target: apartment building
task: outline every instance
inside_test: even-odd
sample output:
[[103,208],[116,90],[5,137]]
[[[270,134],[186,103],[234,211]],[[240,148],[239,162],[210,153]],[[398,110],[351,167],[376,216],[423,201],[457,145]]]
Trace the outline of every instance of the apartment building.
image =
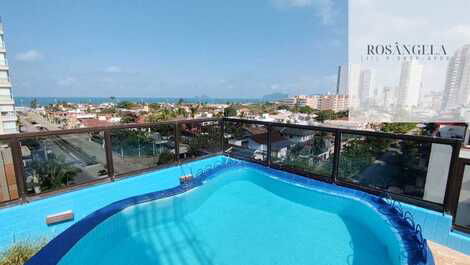
[[300,107],[307,106],[313,109],[324,110],[343,111],[348,109],[349,104],[347,95],[318,95],[306,96],[300,95],[302,96],[296,96],[280,101],[280,103],[293,107],[294,106],[298,106]]
[[323,95],[318,97],[318,109],[321,110],[332,110],[336,112],[340,111],[344,111],[348,109],[349,104],[348,103],[348,96],[340,95]]
[[6,53],[6,49],[3,28],[3,24],[0,18],[0,134],[13,133],[17,133],[17,117],[15,111],[15,104],[12,95],[11,90],[12,88],[9,74],[9,70]]

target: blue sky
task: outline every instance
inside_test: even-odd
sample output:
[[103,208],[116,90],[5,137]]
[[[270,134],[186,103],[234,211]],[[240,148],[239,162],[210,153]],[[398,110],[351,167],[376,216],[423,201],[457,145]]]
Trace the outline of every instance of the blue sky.
[[197,96],[253,98],[276,92],[287,93],[291,95],[320,93],[334,90],[336,79],[337,66],[347,61],[347,13],[346,0],[241,0],[225,1],[215,0],[183,1],[137,0],[131,1],[109,0],[82,0],[78,1],[52,0],[32,0],[26,1],[2,0],[0,4],[0,15],[3,19],[8,56],[14,88],[13,93],[17,96],[127,96],[150,97],[184,97]]

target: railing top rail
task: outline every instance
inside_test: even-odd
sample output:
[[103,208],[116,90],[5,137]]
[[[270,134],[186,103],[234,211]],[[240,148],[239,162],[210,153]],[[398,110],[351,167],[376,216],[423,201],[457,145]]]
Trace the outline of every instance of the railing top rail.
[[[455,139],[441,138],[426,136],[420,136],[389,133],[381,132],[330,127],[326,127],[306,125],[290,124],[243,119],[229,118],[223,118],[224,121],[245,123],[250,124],[256,124],[268,126],[283,127],[330,132],[337,132],[345,134],[350,134],[366,136],[387,138],[432,143],[445,144],[459,147],[461,144],[461,140]],[[205,119],[199,119],[177,120],[154,123],[146,123],[138,124],[134,123],[130,124],[117,125],[98,127],[71,129],[58,130],[35,132],[10,134],[0,135],[0,140],[8,140],[12,138],[24,139],[57,135],[62,135],[91,132],[106,131],[117,129],[148,128],[155,127],[161,125],[192,123],[219,121],[219,118],[209,118]]]
[[345,134],[353,134],[357,135],[377,137],[416,141],[420,142],[433,143],[452,145],[457,147],[461,145],[461,140],[456,139],[442,138],[433,137],[427,136],[421,136],[401,134],[390,133],[373,131],[361,130],[348,129],[344,128],[315,126],[307,125],[291,124],[272,122],[261,121],[244,119],[228,118],[224,118],[225,121],[232,122],[236,122],[252,124],[257,124],[269,126],[282,127],[296,128],[301,129],[322,131],[333,132],[337,132]]
[[216,118],[209,118],[207,119],[198,119],[180,120],[176,120],[154,123],[143,123],[139,124],[135,123],[116,125],[96,127],[81,128],[45,131],[35,132],[20,133],[8,134],[0,135],[0,140],[8,140],[13,138],[22,139],[27,139],[31,138],[52,136],[59,135],[63,135],[85,133],[91,132],[108,131],[118,129],[148,128],[155,127],[161,125],[171,125],[183,123],[193,123],[215,121],[221,120]]

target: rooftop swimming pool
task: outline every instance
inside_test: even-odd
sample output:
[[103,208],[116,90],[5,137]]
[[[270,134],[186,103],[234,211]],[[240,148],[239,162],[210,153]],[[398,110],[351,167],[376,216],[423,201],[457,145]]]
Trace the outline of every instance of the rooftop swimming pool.
[[376,264],[387,265],[410,264],[433,264],[427,245],[411,219],[402,213],[391,203],[386,200],[361,192],[305,178],[292,174],[265,168],[251,163],[224,158],[205,170],[196,171],[194,180],[188,184],[165,190],[130,197],[110,204],[90,214],[61,233],[26,264],[31,265],[44,265],[55,264],[66,265],[85,264],[108,265],[150,264],[173,265],[206,264],[277,264],[288,265],[319,264],[332,265],[336,264],[361,265]]

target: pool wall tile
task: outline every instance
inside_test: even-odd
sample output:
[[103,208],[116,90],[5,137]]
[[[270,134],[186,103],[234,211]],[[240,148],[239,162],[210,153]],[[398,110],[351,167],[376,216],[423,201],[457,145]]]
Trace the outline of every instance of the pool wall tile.
[[[75,223],[97,210],[113,202],[126,198],[151,192],[169,189],[179,185],[179,177],[189,170],[177,166],[140,175],[65,193],[39,200],[7,208],[0,209],[0,251],[6,248],[15,241],[30,240],[34,240],[44,238],[51,238],[57,235]],[[52,214],[65,211],[72,210],[76,216],[73,221],[48,226],[45,222],[46,216]],[[224,161],[228,159],[223,156],[214,157],[185,164],[185,167],[190,167],[195,171],[205,168],[217,162]]]
[[[224,156],[218,156],[193,162],[180,166],[165,169],[79,190],[9,208],[0,209],[0,219],[2,223],[0,227],[0,250],[4,249],[14,241],[44,237],[53,237],[93,212],[111,203],[130,197],[173,188],[179,185],[179,177],[185,173],[191,168],[193,173],[202,172],[210,166],[227,160],[238,161]],[[470,255],[470,236],[451,231],[451,216],[414,206],[402,203],[404,209],[412,213],[416,222],[422,226],[424,239],[428,239]],[[322,188],[332,194],[349,194],[353,198],[362,199],[368,197],[377,197],[363,192],[310,179],[282,171],[243,161],[243,162],[261,170],[275,172],[279,179],[290,180],[302,185],[310,185],[314,182],[316,187]],[[67,210],[73,210],[75,214],[75,220],[51,226],[45,225],[45,216]]]

